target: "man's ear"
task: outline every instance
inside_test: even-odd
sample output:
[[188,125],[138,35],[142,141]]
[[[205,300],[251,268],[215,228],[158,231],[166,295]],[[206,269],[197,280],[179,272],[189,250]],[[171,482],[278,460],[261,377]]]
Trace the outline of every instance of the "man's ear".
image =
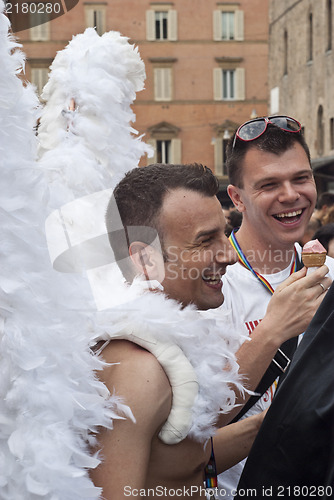
[[236,186],[235,186],[231,184],[227,186],[227,192],[233,203],[235,207],[240,213],[245,212],[245,208],[244,204],[242,200],[242,190]]
[[159,270],[163,261],[162,255],[155,249],[151,246],[141,242],[136,241],[131,243],[129,249],[129,254],[132,261],[138,273],[145,275],[147,280],[159,280]]

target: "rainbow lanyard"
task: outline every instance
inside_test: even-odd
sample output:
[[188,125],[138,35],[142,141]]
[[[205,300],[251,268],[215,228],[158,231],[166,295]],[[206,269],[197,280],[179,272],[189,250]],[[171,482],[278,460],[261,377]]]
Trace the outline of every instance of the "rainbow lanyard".
[[[208,489],[212,489],[217,488],[218,483],[217,482],[217,474],[216,463],[214,454],[213,441],[212,436],[211,438],[211,454],[210,459],[206,467],[205,468],[205,487]],[[209,492],[209,494],[208,498],[215,498],[214,494]]]
[[[232,246],[238,255],[239,261],[243,266],[250,270],[253,274],[265,287],[272,294],[274,293],[274,289],[266,279],[260,274],[256,272],[248,261],[241,249],[241,248],[236,238],[235,234],[236,230],[234,229],[230,235],[229,240]],[[294,259],[291,266],[290,275],[297,270],[297,252],[294,246]]]

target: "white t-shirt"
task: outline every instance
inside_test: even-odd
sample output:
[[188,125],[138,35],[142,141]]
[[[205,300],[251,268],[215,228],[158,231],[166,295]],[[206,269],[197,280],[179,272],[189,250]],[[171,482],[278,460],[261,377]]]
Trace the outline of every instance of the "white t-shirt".
[[[232,311],[231,320],[234,328],[243,333],[250,335],[259,322],[264,317],[271,295],[262,283],[247,269],[239,263],[227,267],[226,273],[223,277],[223,292],[225,299],[221,309],[228,309]],[[220,499],[232,498],[236,495],[236,490],[246,459],[245,459],[218,476],[219,496]],[[246,414],[243,418],[259,413],[269,407],[273,398],[277,383],[275,382],[264,394]],[[289,277],[292,264],[292,260],[290,264],[286,269],[277,273],[263,276],[271,285],[274,289],[287,278]],[[327,256],[326,263],[329,269],[329,276],[334,280],[334,259]],[[297,251],[300,257],[301,248],[300,245],[296,244]]]

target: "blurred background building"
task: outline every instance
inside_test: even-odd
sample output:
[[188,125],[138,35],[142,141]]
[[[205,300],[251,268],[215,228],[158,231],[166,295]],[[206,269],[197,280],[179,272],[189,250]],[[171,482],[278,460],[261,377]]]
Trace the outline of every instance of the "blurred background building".
[[[224,158],[226,143],[239,124],[253,117],[271,114],[286,114],[296,117],[303,125],[307,142],[310,146],[319,191],[334,191],[334,109],[332,33],[333,17],[332,0],[241,0],[237,1],[193,0],[156,1],[136,0],[79,1],[75,7],[66,12],[66,0],[59,0],[66,13],[50,21],[46,12],[39,13],[31,5],[41,3],[28,1],[32,28],[16,32],[27,56],[26,78],[35,84],[39,93],[48,79],[49,67],[57,51],[63,49],[71,38],[88,27],[94,27],[101,36],[106,31],[115,30],[126,36],[138,47],[145,64],[147,76],[145,90],[139,93],[133,107],[136,117],[135,127],[154,148],[155,154],[153,159],[142,158],[141,167],[152,162],[200,162],[211,168],[220,179],[222,204],[229,200],[226,193],[227,177]],[[18,15],[13,12],[11,19],[15,27],[19,22]]]
[[270,93],[269,114],[289,114],[295,117],[302,123],[306,140],[310,148],[315,177],[319,192],[330,191],[334,192],[334,63],[333,30],[333,14],[334,6],[332,0],[271,0],[269,7],[269,56],[268,77]]

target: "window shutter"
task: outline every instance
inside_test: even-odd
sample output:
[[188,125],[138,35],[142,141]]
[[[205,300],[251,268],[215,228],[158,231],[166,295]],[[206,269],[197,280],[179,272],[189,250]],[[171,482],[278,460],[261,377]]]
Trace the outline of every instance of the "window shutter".
[[164,68],[164,99],[167,100],[171,100],[172,98],[172,68]]
[[213,73],[213,86],[214,100],[220,101],[223,97],[222,90],[222,72],[221,68],[214,68]]
[[239,10],[235,11],[235,40],[244,40],[244,13],[242,10]]
[[181,162],[181,139],[175,138],[171,140],[171,162],[175,164],[180,164]]
[[162,68],[154,68],[154,94],[155,100],[161,100],[162,98]]
[[146,13],[146,39],[149,41],[153,41],[156,39],[155,36],[155,14],[153,10],[147,10]]
[[92,8],[86,8],[85,11],[86,23],[86,27],[94,27],[94,12]]
[[[50,26],[49,22],[44,22],[44,23],[40,25],[41,40],[46,41],[50,39]],[[47,15],[46,17],[48,17]],[[44,19],[45,21],[45,18]]]
[[223,144],[222,146],[223,141],[222,138],[216,138],[214,144],[214,157],[215,175],[218,176],[222,176],[223,174]]
[[171,68],[154,68],[154,88],[155,100],[160,101],[164,100],[167,101],[171,100],[172,96],[171,87]]
[[217,10],[213,11],[213,40],[218,41],[222,40],[222,15],[221,11]]
[[245,100],[245,69],[243,68],[237,68],[235,71],[235,76],[236,80],[235,85],[235,99],[238,100]]
[[38,95],[41,95],[43,89],[48,80],[48,74],[49,72],[48,68],[32,68],[31,73],[31,82],[36,86]]
[[167,25],[168,31],[168,40],[173,41],[177,41],[177,11],[175,10],[169,10],[168,13],[168,21]]
[[157,155],[156,140],[154,139],[149,139],[146,141],[151,147],[152,145],[153,151],[153,156],[151,157],[149,157],[149,161],[148,164],[155,163],[157,162]]
[[279,92],[280,90],[278,86],[275,87],[270,90],[270,114],[278,114],[279,112]]

